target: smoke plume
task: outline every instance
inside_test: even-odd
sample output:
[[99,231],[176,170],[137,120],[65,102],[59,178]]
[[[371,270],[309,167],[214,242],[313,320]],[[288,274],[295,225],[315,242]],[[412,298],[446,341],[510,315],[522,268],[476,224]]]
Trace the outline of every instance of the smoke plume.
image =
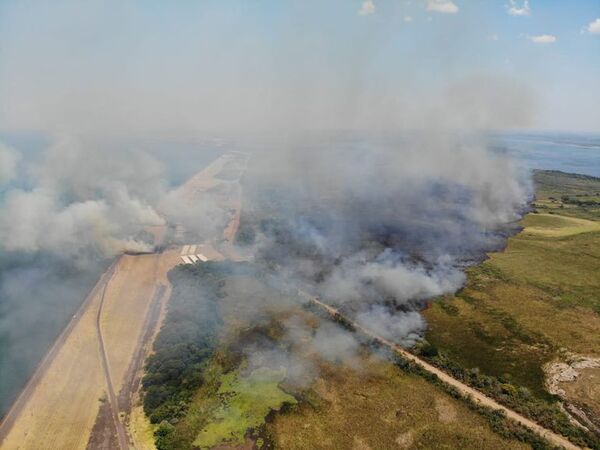
[[[44,308],[53,308],[63,294],[58,286],[75,284],[63,297],[83,297],[85,290],[74,281],[86,274],[92,279],[106,259],[125,251],[154,251],[143,232],[147,226],[182,224],[198,239],[215,240],[228,214],[213,196],[184,202],[173,189],[173,173],[192,175],[203,156],[237,149],[252,155],[243,181],[243,212],[241,234],[256,263],[270,272],[274,283],[318,295],[375,332],[410,347],[418,340],[426,326],[418,312],[427,300],[456,290],[464,283],[463,267],[502,245],[530,194],[529,181],[511,159],[486,147],[485,131],[530,125],[535,109],[533,90],[521,82],[489,71],[477,59],[484,52],[480,19],[457,13],[452,22],[436,21],[435,30],[423,27],[413,39],[397,39],[398,24],[376,20],[380,9],[363,17],[346,1],[291,3],[266,13],[253,4],[227,9],[219,2],[171,3],[145,10],[142,3],[61,1],[44,4],[17,2],[0,8],[0,131],[18,132],[41,131],[50,143],[37,152],[24,147],[0,145],[0,340],[14,332],[10,325],[17,303],[32,324]],[[324,325],[312,334],[313,348],[327,359],[354,353],[356,345],[352,337]],[[256,321],[273,307],[271,300],[257,303]],[[289,329],[287,334],[301,340],[301,332]],[[148,140],[162,149],[148,151]],[[191,143],[182,151],[177,143]],[[39,291],[39,285],[56,287]],[[279,357],[264,350],[267,358]],[[278,26],[264,26],[274,19]]]

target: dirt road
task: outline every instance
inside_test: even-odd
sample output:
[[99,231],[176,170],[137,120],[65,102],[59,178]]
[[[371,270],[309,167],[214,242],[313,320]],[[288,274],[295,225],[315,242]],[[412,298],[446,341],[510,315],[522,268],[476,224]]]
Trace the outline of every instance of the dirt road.
[[474,401],[484,406],[494,409],[503,411],[507,417],[535,432],[553,444],[569,450],[576,450],[580,448],[561,436],[514,411],[502,405],[493,399],[463,383],[404,349],[396,344],[377,335],[353,321],[340,314],[338,310],[303,292],[299,292],[301,296],[306,299],[312,304],[325,311],[329,316],[342,318],[354,327],[357,331],[383,346],[388,348],[403,358],[412,362],[428,372],[434,374],[443,382],[455,388],[462,394],[466,396],[470,396]]
[[[21,393],[0,424],[0,448],[5,449],[23,449],[56,448],[65,449],[112,448],[129,449],[130,443],[125,426],[133,397],[139,386],[143,362],[161,319],[169,292],[167,274],[171,268],[180,263],[179,249],[166,249],[160,253],[141,255],[123,255],[117,258],[99,280],[45,356]],[[198,193],[222,181],[213,178],[236,159],[236,155],[230,155],[217,161],[201,174],[196,176],[183,191],[192,201]],[[233,203],[233,216],[225,236],[233,241],[239,222],[239,187],[227,204]],[[239,179],[229,180],[230,186],[235,186]]]
[[166,250],[159,254],[120,256],[101,278],[77,313],[50,350],[2,424],[2,449],[24,449],[55,448],[65,449],[110,448],[125,450],[131,446],[125,427],[127,410],[121,407],[120,399],[130,398],[132,385],[128,370],[135,360],[133,372],[138,372],[143,363],[147,341],[152,338],[160,310],[157,304],[163,303],[166,284],[168,271],[180,261],[179,250]]
[[121,450],[126,450],[129,448],[127,436],[125,428],[121,422],[119,416],[118,404],[114,389],[106,350],[102,331],[101,320],[105,299],[106,290],[110,281],[110,277],[104,285],[96,318],[96,328],[103,371],[107,387],[108,399],[110,411],[117,435],[118,444]]
[[20,394],[4,417],[0,425],[0,445],[3,442],[14,423],[21,413],[23,408],[31,397],[43,376],[52,363],[64,344],[66,340],[85,313],[89,308],[100,291],[105,289],[107,283],[114,273],[118,261],[118,257],[102,275],[66,326],[60,334],[37,367],[35,371],[28,381]]

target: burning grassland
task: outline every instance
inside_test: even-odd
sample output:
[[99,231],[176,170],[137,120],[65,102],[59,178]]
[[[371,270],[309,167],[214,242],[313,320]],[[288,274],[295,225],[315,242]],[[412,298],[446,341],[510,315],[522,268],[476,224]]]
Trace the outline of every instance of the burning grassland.
[[505,156],[488,151],[483,145],[451,135],[440,137],[412,135],[401,137],[383,137],[369,141],[368,151],[358,142],[348,142],[342,139],[298,141],[289,151],[270,152],[267,148],[253,157],[243,184],[245,190],[243,214],[238,242],[251,248],[256,262],[267,268],[285,284],[302,288],[323,298],[382,334],[409,345],[414,344],[425,328],[425,324],[416,311],[420,310],[428,299],[457,291],[464,282],[463,266],[485,258],[485,252],[503,247],[507,235],[516,230],[515,224],[529,197],[528,181]]
[[[563,204],[561,196],[589,195],[599,190],[600,180],[592,178],[553,172],[536,172],[536,212],[532,212],[523,221],[524,231],[509,239],[506,251],[490,254],[488,261],[467,270],[467,282],[464,289],[435,303],[424,313],[429,325],[426,338],[445,359],[444,365],[450,370],[465,371],[466,377],[489,386],[496,383],[498,393],[510,403],[529,410],[531,414],[565,429],[564,433],[583,434],[569,420],[561,409],[557,397],[549,395],[544,367],[553,362],[563,362],[566,354],[577,354],[597,358],[600,339],[597,331],[600,326],[598,291],[600,287],[599,243],[600,235],[588,222],[598,223],[592,206]],[[592,378],[585,376],[577,383],[568,386],[576,404],[596,404]],[[591,436],[587,442],[587,446],[598,447],[598,437]],[[508,389],[502,394],[501,383]],[[489,376],[497,381],[482,380]]]
[[[413,375],[405,374],[383,357],[371,353],[356,336],[338,325],[322,319],[305,309],[300,298],[277,285],[278,279],[270,277],[248,263],[213,262],[179,267],[172,272],[173,292],[166,321],[157,339],[144,382],[147,402],[157,398],[154,388],[169,390],[161,406],[146,402],[146,408],[153,422],[158,449],[207,448],[321,448],[362,442],[365,448],[388,448],[404,438],[427,445],[443,442],[467,442],[474,447],[491,445],[497,448],[516,448],[517,442],[497,436],[483,419],[438,388]],[[205,321],[210,315],[218,326],[210,331],[206,323],[194,325],[195,320]]]

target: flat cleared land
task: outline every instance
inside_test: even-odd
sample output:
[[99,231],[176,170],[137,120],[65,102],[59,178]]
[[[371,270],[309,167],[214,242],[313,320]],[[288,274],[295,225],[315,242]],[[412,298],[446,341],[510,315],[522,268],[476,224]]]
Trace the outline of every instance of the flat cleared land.
[[118,393],[121,389],[126,372],[137,344],[148,309],[156,287],[156,277],[159,273],[158,269],[159,255],[144,255],[132,256],[123,256],[111,281],[106,290],[101,325],[112,378],[113,378],[115,391]]
[[[96,318],[102,294],[102,288],[93,294],[88,306],[40,378],[37,384],[27,388],[22,394],[30,397],[15,414],[17,419],[2,443],[2,449],[38,449],[42,448],[63,449],[85,449],[100,406],[100,399],[105,395],[104,382],[99,355],[96,331]],[[13,414],[12,409],[8,414]]]
[[179,252],[175,250],[158,255],[122,256],[114,267],[114,274],[102,279],[89,304],[32,391],[30,396],[18,413],[16,420],[2,444],[2,449],[85,449],[101,405],[107,398],[106,381],[102,370],[96,321],[102,295],[104,299],[100,322],[112,382],[117,396],[123,386],[127,370],[134,357],[134,352],[143,334],[143,327],[154,292],[158,285],[166,283],[166,272],[179,261]]

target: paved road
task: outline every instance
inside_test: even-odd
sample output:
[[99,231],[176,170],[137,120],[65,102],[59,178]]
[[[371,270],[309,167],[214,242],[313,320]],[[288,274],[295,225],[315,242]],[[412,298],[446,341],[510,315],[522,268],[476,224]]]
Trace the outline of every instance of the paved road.
[[533,431],[547,440],[551,443],[569,450],[577,450],[582,449],[560,435],[552,431],[525,417],[517,412],[502,405],[493,399],[465,384],[394,343],[377,335],[344,316],[335,308],[322,302],[318,299],[300,291],[300,295],[314,305],[325,311],[329,315],[333,317],[341,317],[349,323],[359,332],[388,348],[403,358],[412,362],[428,372],[434,374],[441,380],[447,384],[455,388],[464,395],[472,397],[474,401],[484,406],[494,409],[503,411],[507,417],[515,421]]

